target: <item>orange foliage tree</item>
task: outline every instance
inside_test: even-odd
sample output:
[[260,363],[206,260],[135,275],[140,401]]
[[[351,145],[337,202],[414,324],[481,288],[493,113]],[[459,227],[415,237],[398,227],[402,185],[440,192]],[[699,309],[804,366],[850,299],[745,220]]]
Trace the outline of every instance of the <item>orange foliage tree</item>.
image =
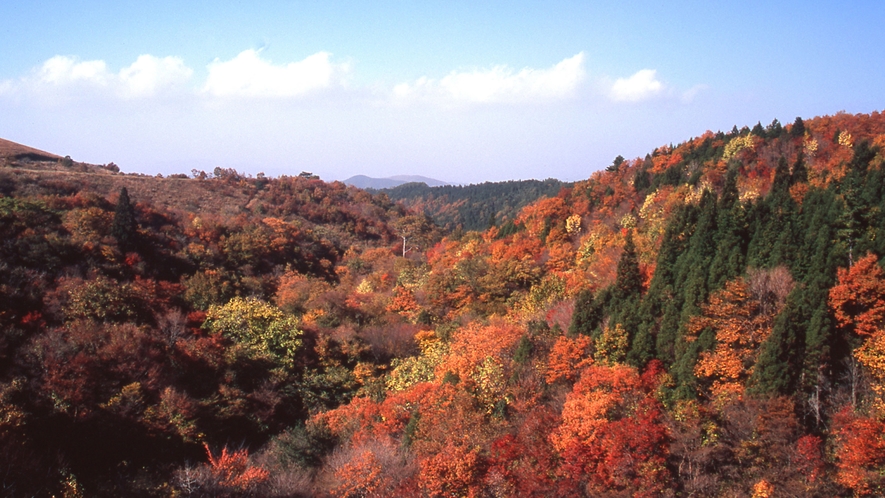
[[546,377],[547,383],[551,384],[560,380],[573,381],[583,368],[592,364],[593,360],[590,356],[590,350],[593,340],[588,336],[581,335],[574,338],[560,336],[553,345],[548,358]]
[[563,475],[585,480],[586,492],[590,495],[600,495],[611,492],[629,493],[633,496],[660,496],[670,485],[672,477],[666,465],[669,435],[662,421],[662,407],[650,392],[653,386],[643,380],[634,368],[622,365],[608,366],[591,366],[586,368],[566,399],[562,414],[562,423],[551,435],[552,442],[563,458]]
[[225,446],[219,454],[214,456],[208,445],[204,445],[209,462],[204,467],[209,471],[207,476],[203,477],[202,487],[210,493],[223,496],[233,493],[252,493],[271,476],[268,471],[251,463],[246,449],[231,451]]
[[879,266],[877,257],[873,254],[869,254],[859,260],[849,269],[841,268],[837,271],[838,283],[830,291],[829,302],[839,327],[862,336],[870,336],[880,329],[885,321],[885,277],[882,270]]
[[832,432],[835,438],[836,482],[850,489],[858,496],[881,496],[885,491],[885,423],[868,417],[859,416],[847,407],[836,415],[833,423]]
[[719,400],[736,395],[742,395],[758,355],[759,347],[771,332],[774,318],[780,310],[789,291],[792,287],[792,279],[783,267],[766,272],[757,271],[748,279],[741,278],[726,283],[725,287],[710,296],[709,303],[703,306],[701,316],[693,317],[688,323],[688,340],[694,340],[706,328],[712,328],[716,334],[716,345],[712,351],[701,353],[695,368],[695,373],[699,378],[712,379],[710,394]]

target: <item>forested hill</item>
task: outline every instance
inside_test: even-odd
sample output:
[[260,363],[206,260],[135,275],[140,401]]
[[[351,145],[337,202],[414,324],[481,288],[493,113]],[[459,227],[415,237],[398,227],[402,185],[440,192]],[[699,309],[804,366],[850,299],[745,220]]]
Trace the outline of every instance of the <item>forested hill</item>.
[[541,180],[531,180],[496,182],[488,182],[463,186],[450,185],[430,187],[423,183],[414,182],[383,190],[392,200],[401,202],[407,207],[415,211],[424,213],[440,226],[452,229],[459,227],[464,230],[484,230],[492,226],[512,221],[523,207],[540,199],[557,195],[561,189],[571,185],[554,179]]
[[714,132],[623,161],[537,200],[477,231],[440,231],[427,217],[379,195],[312,177],[250,178],[225,169],[191,178],[149,178],[63,164],[46,172],[13,161],[0,168],[0,489],[9,496],[787,496],[884,496],[885,476],[885,114],[859,114],[844,114]]

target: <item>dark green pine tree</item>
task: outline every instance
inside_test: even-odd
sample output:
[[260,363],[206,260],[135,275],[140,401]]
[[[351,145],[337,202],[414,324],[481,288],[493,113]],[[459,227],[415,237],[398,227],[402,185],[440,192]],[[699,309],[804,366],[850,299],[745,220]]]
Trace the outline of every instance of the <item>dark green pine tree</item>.
[[[772,344],[765,346],[779,351],[768,353],[763,349],[756,381],[760,392],[773,389],[783,389],[785,376],[781,373],[785,367],[776,364],[775,357],[783,358],[788,354],[791,368],[786,389],[797,390],[807,397],[819,394],[826,385],[837,378],[839,339],[835,333],[828,308],[829,289],[835,284],[836,269],[847,264],[847,244],[838,242],[838,224],[844,216],[844,203],[837,196],[835,186],[825,190],[812,188],[804,197],[800,214],[796,217],[798,230],[803,233],[794,261],[788,265],[797,285],[787,302],[787,308],[783,311],[785,323],[776,322]],[[790,325],[780,330],[778,325]]]
[[885,174],[885,168],[880,166],[869,170],[861,195],[863,202],[870,206],[869,213],[870,226],[867,232],[878,235],[858,249],[864,252],[874,252],[880,255],[885,254],[885,217]]
[[794,122],[790,130],[790,136],[796,138],[804,136],[806,129],[803,121],[801,117],[797,117]]
[[652,351],[650,337],[642,336],[643,344],[636,344],[636,337],[641,324],[640,311],[640,303],[642,288],[642,279],[639,266],[638,256],[632,235],[632,231],[628,231],[625,238],[625,246],[617,266],[617,274],[610,315],[613,322],[621,324],[627,334],[630,347],[628,354],[628,360],[636,366],[640,366],[651,359]]
[[615,299],[618,301],[625,301],[633,297],[639,297],[642,287],[642,280],[639,267],[638,257],[632,235],[632,229],[626,233],[624,249],[617,265],[617,275],[615,285]]
[[747,261],[751,267],[768,268],[780,265],[791,266],[796,259],[796,240],[803,236],[794,223],[798,207],[790,194],[791,176],[786,158],[781,157],[775,172],[775,177],[769,195],[755,206],[752,215],[755,229],[749,244]]
[[801,183],[808,183],[808,173],[804,158],[804,153],[800,150],[797,156],[797,158],[793,166],[791,174],[791,185],[795,185]]
[[599,302],[595,299],[592,291],[588,290],[583,290],[577,296],[571,322],[569,328],[569,335],[591,335],[603,320],[603,309]]
[[658,253],[655,272],[647,292],[640,305],[638,319],[639,324],[628,361],[641,366],[654,357],[664,360],[668,366],[672,361],[672,346],[662,353],[657,344],[659,339],[664,341],[663,346],[672,345],[673,340],[667,340],[659,336],[659,326],[661,318],[664,314],[664,307],[673,301],[675,278],[674,269],[679,256],[686,250],[687,238],[682,234],[693,229],[695,208],[689,205],[680,207],[673,215],[667,225]]
[[135,216],[135,211],[129,197],[127,188],[123,187],[120,192],[115,210],[115,214],[111,230],[111,234],[117,241],[118,245],[123,252],[128,252],[133,250],[137,247],[138,229],[138,225]]
[[728,170],[723,191],[719,198],[716,241],[717,250],[710,267],[708,286],[711,291],[721,288],[726,282],[735,278],[743,273],[748,240],[746,225],[745,209],[740,205],[737,187],[738,170],[735,166]]
[[775,174],[770,195],[789,195],[789,188],[791,184],[791,175],[787,160],[783,155],[779,159],[775,170]]
[[799,355],[799,347],[798,340],[807,324],[803,317],[802,308],[804,304],[803,288],[798,287],[790,295],[784,308],[776,318],[771,333],[761,346],[759,356],[753,369],[753,373],[748,383],[748,393],[765,396],[791,394],[795,388],[797,371],[794,362]]
[[711,191],[705,191],[698,205],[699,213],[697,227],[692,235],[687,252],[680,256],[680,273],[685,276],[681,281],[681,286],[684,297],[683,318],[687,318],[698,314],[700,310],[699,306],[706,300],[710,290],[707,285],[707,279],[710,267],[716,251],[715,237],[717,233],[717,198]]
[[677,321],[670,324],[678,327],[675,338],[675,362],[671,370],[676,386],[676,396],[685,399],[695,398],[697,392],[694,366],[701,351],[712,347],[715,334],[711,331],[701,334],[695,342],[685,341],[686,330],[685,325],[691,317],[700,314],[702,305],[708,297],[710,290],[707,283],[711,264],[717,248],[715,243],[717,214],[717,200],[714,193],[706,191],[699,202],[699,214],[697,226],[691,238],[687,252],[680,256],[679,271],[684,277],[677,280],[677,288],[682,291],[683,298]]
[[766,138],[766,133],[765,129],[761,124],[761,122],[757,122],[757,124],[752,128],[751,132],[752,134],[761,138]]
[[642,308],[643,313],[640,334],[646,333],[655,337],[656,357],[669,366],[675,361],[677,336],[684,299],[685,265],[684,261],[689,250],[692,235],[698,224],[699,208],[690,204],[682,207],[674,215],[668,225],[662,241],[654,276]]

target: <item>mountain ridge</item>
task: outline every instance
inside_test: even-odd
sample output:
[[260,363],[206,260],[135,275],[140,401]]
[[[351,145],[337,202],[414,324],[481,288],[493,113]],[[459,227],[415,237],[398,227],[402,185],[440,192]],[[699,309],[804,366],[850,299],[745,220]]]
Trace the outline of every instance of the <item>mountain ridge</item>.
[[431,178],[418,175],[398,175],[382,178],[376,178],[363,175],[355,175],[343,181],[346,185],[353,186],[359,188],[382,189],[386,189],[395,187],[409,183],[424,183],[430,187],[450,185],[449,183]]

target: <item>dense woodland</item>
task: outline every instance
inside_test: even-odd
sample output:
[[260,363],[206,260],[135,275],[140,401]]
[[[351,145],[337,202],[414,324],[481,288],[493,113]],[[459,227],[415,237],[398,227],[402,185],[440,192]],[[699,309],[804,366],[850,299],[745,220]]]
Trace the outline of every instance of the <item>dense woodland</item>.
[[[40,173],[26,160],[7,159],[0,176],[0,492],[9,496],[729,496],[880,496],[885,494],[885,272],[885,114],[844,114],[706,134],[635,159],[617,158],[607,169],[527,204],[509,219],[478,230],[448,230],[389,198],[310,176],[254,178],[228,170],[162,179],[63,165]],[[202,194],[158,202],[148,193],[175,188]],[[433,209],[457,211],[466,203],[461,200]]]
[[467,185],[450,185],[431,187],[424,183],[410,183],[379,191],[386,193],[391,200],[399,202],[414,212],[423,213],[429,217],[438,225],[452,231],[462,230],[473,231],[482,231],[495,225],[505,225],[513,229],[515,220],[521,209],[543,197],[554,197],[564,188],[571,188],[571,184],[552,179],[542,180],[528,180],[497,182],[489,182]]

